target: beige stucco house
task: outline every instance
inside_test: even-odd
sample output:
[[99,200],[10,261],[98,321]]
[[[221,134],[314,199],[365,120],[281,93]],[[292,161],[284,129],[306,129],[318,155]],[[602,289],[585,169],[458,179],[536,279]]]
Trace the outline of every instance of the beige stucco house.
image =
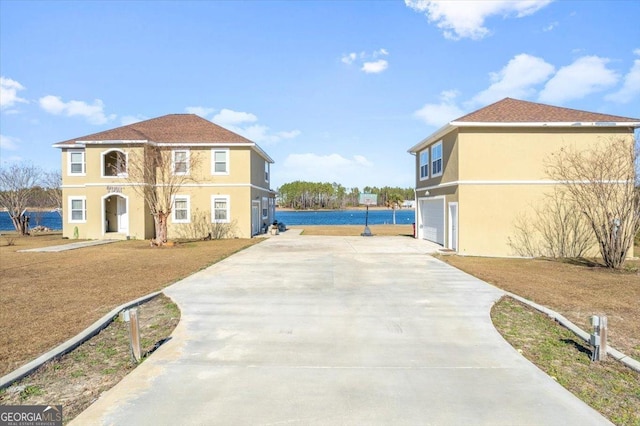
[[557,183],[546,177],[544,164],[549,155],[568,145],[586,148],[600,141],[625,139],[633,143],[634,129],[640,127],[640,119],[629,118],[589,112],[507,98],[452,121],[408,150],[415,156],[416,220],[416,237],[436,242],[463,255],[492,256],[504,257],[517,255],[509,241],[514,235],[515,220],[543,201],[544,195],[552,192]]
[[143,183],[131,181],[128,171],[132,158],[143,158],[141,154],[146,146],[156,147],[171,156],[170,174],[187,175],[194,178],[184,182],[173,198],[173,210],[168,222],[168,238],[177,238],[185,234],[186,227],[193,226],[194,217],[205,217],[211,223],[225,223],[232,228],[234,236],[248,238],[261,232],[264,226],[274,221],[275,193],[270,187],[272,158],[255,143],[194,114],[172,114],[57,143],[53,146],[61,149],[63,206],[63,236],[70,238],[95,239],[114,238],[147,239],[154,238],[154,220],[143,198],[133,187]]

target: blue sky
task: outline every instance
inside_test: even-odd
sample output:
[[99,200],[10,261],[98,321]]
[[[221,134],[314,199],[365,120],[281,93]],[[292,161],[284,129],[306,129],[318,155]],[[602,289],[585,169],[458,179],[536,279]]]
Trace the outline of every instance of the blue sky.
[[379,1],[254,1],[240,2],[12,1],[0,0],[0,162],[28,161],[47,169],[60,168],[59,150],[50,147],[54,143],[169,113],[193,112],[252,139],[274,158],[273,188],[295,179],[338,182],[346,186],[413,186],[414,162],[406,150],[452,119],[506,97],[630,117],[640,117],[640,1],[495,1],[491,2]]

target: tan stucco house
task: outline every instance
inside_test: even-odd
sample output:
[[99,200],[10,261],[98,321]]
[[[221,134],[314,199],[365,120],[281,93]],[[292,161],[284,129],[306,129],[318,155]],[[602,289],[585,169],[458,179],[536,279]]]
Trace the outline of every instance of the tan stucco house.
[[541,201],[558,183],[546,177],[544,164],[549,155],[568,145],[585,148],[604,140],[622,139],[633,141],[635,128],[640,127],[640,119],[629,118],[589,112],[507,98],[452,121],[408,150],[415,156],[416,219],[416,237],[436,242],[463,255],[508,257],[518,255],[508,241],[514,236],[514,224],[517,218]]
[[193,180],[181,185],[173,200],[173,210],[168,222],[168,238],[178,238],[185,233],[180,231],[191,225],[196,213],[207,216],[211,223],[228,223],[236,237],[248,238],[261,232],[265,225],[273,222],[275,209],[275,193],[270,187],[272,158],[255,143],[194,114],[172,114],[53,144],[61,149],[63,208],[63,236],[69,238],[96,239],[113,238],[154,239],[154,220],[143,198],[132,187],[143,183],[131,181],[128,174],[130,158],[144,158],[140,154],[146,146],[154,146],[172,156],[170,173],[194,176]]

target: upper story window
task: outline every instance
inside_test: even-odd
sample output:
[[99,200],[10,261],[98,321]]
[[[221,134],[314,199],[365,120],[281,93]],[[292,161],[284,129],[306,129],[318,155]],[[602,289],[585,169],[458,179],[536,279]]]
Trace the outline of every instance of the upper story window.
[[429,175],[429,169],[430,165],[429,160],[429,149],[425,149],[424,151],[420,152],[419,161],[420,159],[420,180],[428,179]]
[[443,159],[442,142],[441,141],[431,147],[431,173],[432,177],[443,175],[442,174]]
[[121,151],[117,150],[113,150],[104,153],[102,158],[103,164],[103,177],[127,177],[127,154]]
[[229,149],[213,149],[212,152],[212,174],[229,174]]
[[68,153],[68,175],[79,175],[84,176],[86,172],[85,159],[85,154],[84,150],[70,150]]
[[265,161],[265,181],[268,182],[269,182],[270,172],[270,163],[267,161]]
[[172,219],[173,223],[190,223],[190,197],[187,195],[176,195],[173,199],[173,204]]
[[185,175],[189,174],[189,150],[172,150],[172,170],[175,175]]

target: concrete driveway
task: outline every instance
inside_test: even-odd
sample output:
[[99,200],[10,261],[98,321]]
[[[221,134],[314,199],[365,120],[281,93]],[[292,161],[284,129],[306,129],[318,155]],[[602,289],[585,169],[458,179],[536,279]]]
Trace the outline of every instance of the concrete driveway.
[[580,425],[610,424],[603,417],[580,401],[513,350],[492,327],[489,310],[502,292],[427,255],[435,246],[405,237],[305,237],[284,233],[241,252],[166,289],[182,310],[182,319],[171,340],[75,420],[75,424],[154,425]]

